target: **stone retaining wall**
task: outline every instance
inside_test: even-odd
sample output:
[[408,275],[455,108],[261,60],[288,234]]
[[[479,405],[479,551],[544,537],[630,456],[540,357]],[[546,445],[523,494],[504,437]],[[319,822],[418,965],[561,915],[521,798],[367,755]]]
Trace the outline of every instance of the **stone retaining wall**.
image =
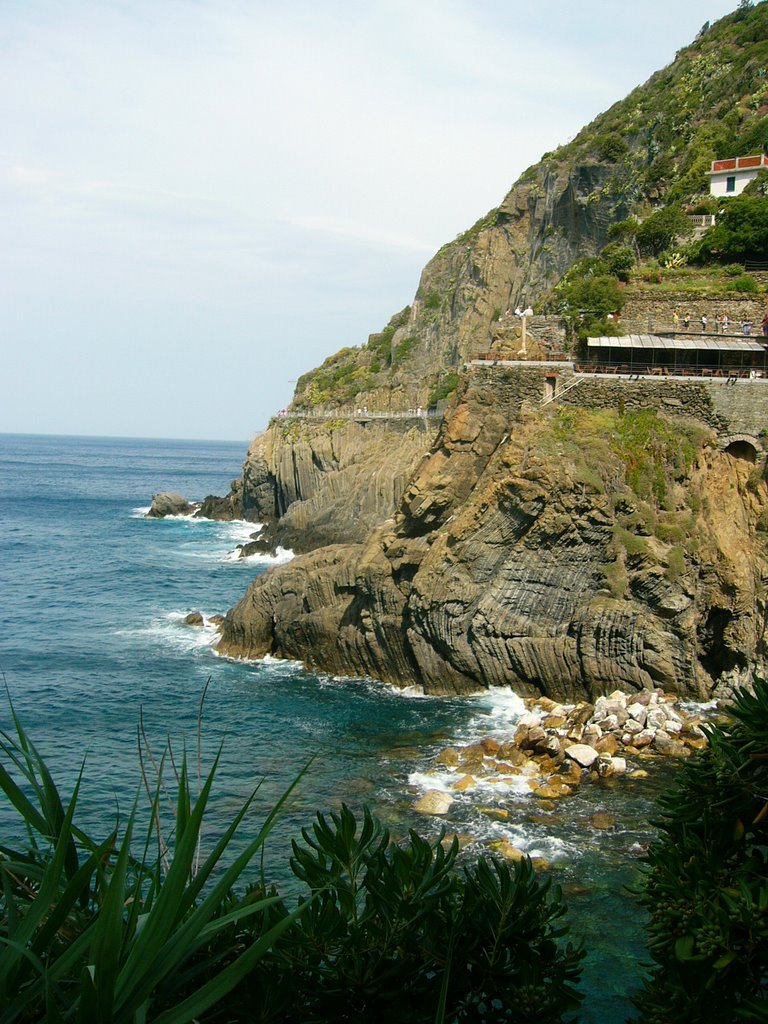
[[768,433],[768,380],[728,382],[724,379],[679,379],[671,378],[630,380],[625,376],[595,376],[583,377],[569,389],[575,375],[572,363],[554,363],[550,365],[524,366],[471,366],[469,387],[494,383],[500,399],[514,414],[525,401],[542,406],[547,393],[546,378],[559,377],[557,402],[587,408],[616,408],[621,405],[626,409],[656,408],[673,415],[691,416],[707,424],[721,435],[743,434],[758,438],[764,431]]
[[[690,325],[694,332],[700,327],[700,317],[704,314],[709,318],[709,331],[714,331],[714,321],[716,316],[728,315],[737,332],[743,320],[753,321],[757,334],[766,306],[765,296],[756,295],[746,296],[740,293],[733,293],[711,298],[694,297],[685,292],[656,294],[650,293],[628,294],[622,310],[621,319],[622,329],[628,333],[653,333],[661,329],[674,330],[673,315],[676,308],[681,317],[687,312],[690,317]],[[678,330],[684,330],[681,318]]]

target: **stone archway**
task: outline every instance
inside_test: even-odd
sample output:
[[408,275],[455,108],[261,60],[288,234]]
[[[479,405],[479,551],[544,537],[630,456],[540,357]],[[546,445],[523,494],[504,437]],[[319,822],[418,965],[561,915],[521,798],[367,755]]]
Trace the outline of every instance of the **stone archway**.
[[720,448],[731,456],[754,464],[764,459],[765,451],[760,441],[754,435],[744,434],[728,434],[720,438]]

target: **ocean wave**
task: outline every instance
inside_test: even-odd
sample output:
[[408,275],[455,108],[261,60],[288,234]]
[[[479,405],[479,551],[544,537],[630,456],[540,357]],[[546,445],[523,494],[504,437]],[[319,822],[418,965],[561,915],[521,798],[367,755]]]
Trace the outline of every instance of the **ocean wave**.
[[485,804],[489,798],[530,797],[532,792],[527,781],[533,776],[533,772],[510,776],[476,777],[475,784],[471,789],[461,792],[454,789],[453,785],[471,771],[447,768],[416,770],[408,775],[408,784],[420,790],[435,789],[449,794],[457,800],[469,803],[477,803],[477,797],[481,795]]
[[274,555],[263,553],[258,553],[242,557],[239,548],[229,551],[220,559],[221,561],[238,563],[248,565],[260,565],[271,566],[281,564],[285,564],[294,558],[294,554],[292,550],[283,548],[278,546]]
[[172,611],[154,619],[145,625],[131,629],[117,631],[115,635],[162,641],[163,645],[169,645],[180,650],[192,651],[210,648],[218,641],[220,634],[217,626],[209,621],[210,615],[203,613],[204,622],[203,626],[190,626],[184,621],[189,612]]

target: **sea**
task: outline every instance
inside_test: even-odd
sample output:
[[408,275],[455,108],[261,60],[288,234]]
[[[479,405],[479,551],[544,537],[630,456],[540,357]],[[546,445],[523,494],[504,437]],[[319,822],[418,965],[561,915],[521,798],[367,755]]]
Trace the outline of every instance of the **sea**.
[[[451,778],[435,768],[434,755],[443,748],[488,736],[508,738],[524,708],[521,699],[507,688],[468,698],[437,698],[391,688],[371,679],[340,678],[309,672],[299,662],[230,660],[217,655],[215,626],[192,627],[183,622],[188,613],[222,614],[241,597],[250,581],[289,555],[240,559],[238,547],[253,535],[256,524],[177,517],[158,521],[145,517],[153,492],[176,491],[191,499],[225,493],[241,469],[247,443],[0,434],[0,668],[8,692],[0,697],[0,727],[12,732],[11,704],[65,793],[83,770],[78,821],[102,837],[126,817],[136,800],[143,806],[142,767],[151,777],[169,744],[177,764],[185,752],[195,775],[199,751],[204,771],[222,750],[204,841],[211,841],[257,786],[257,795],[241,829],[247,839],[290,786],[299,779],[268,843],[266,869],[284,893],[291,891],[290,844],[316,817],[347,804],[357,813],[367,804],[398,837],[411,828],[434,837],[441,823],[413,812],[413,805],[426,788],[447,788]],[[629,892],[639,882],[642,854],[652,837],[657,796],[673,781],[673,768],[658,765],[647,780],[611,780],[582,786],[576,794],[553,804],[498,786],[458,795],[444,826],[471,841],[461,856],[476,858],[501,839],[549,862],[554,882],[564,889],[573,938],[586,946],[584,1023],[619,1024],[632,1012],[630,996],[646,963],[642,915]],[[0,803],[0,835],[11,836],[18,825],[9,807]],[[509,819],[495,822],[479,809],[491,804],[509,809]],[[616,824],[594,828],[595,812],[613,816]]]

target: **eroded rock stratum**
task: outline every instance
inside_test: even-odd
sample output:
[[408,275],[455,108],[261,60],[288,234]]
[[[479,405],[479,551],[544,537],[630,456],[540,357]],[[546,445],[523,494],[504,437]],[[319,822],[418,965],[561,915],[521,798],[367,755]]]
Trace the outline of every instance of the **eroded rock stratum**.
[[682,385],[672,401],[623,383],[621,400],[609,388],[541,407],[545,369],[523,367],[468,375],[433,444],[408,480],[396,513],[370,530],[362,541],[321,546],[259,577],[226,617],[220,650],[232,656],[290,656],[329,673],[372,676],[402,686],[417,684],[434,693],[466,693],[494,685],[511,685],[522,694],[544,693],[561,701],[654,686],[704,699],[762,666],[766,608],[768,492],[761,467],[718,449],[718,416],[706,384]]

